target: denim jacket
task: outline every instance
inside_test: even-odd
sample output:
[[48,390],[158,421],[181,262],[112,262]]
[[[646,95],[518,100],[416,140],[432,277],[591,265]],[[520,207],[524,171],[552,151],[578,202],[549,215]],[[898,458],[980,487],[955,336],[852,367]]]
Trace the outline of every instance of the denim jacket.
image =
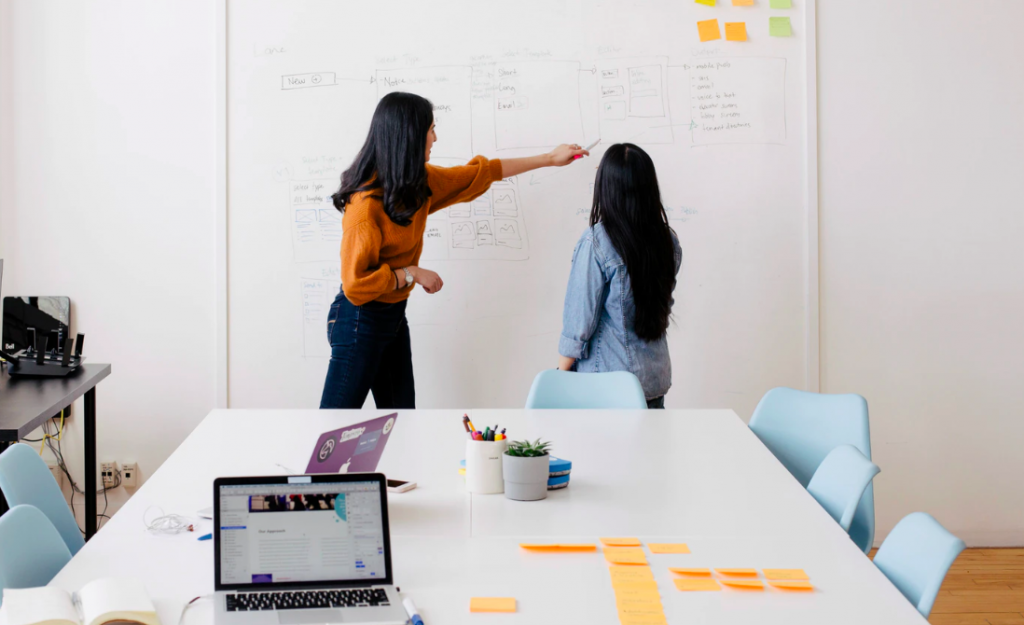
[[[624,260],[619,256],[602,224],[598,223],[584,232],[575,248],[563,312],[563,328],[559,343],[559,354],[577,359],[576,370],[583,372],[629,371],[639,378],[647,399],[661,397],[670,389],[672,379],[670,359],[666,336],[648,343],[634,333],[635,310],[630,280]],[[682,259],[682,251],[677,238],[673,232],[675,270],[678,274]]]

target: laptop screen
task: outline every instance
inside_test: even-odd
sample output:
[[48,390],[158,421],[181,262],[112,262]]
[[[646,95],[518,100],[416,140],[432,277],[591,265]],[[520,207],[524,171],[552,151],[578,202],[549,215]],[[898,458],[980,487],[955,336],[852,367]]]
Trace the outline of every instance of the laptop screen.
[[231,586],[286,583],[301,584],[384,581],[388,576],[387,540],[382,500],[382,480],[323,481],[308,483],[218,484],[219,524],[218,540],[219,566],[218,586]]

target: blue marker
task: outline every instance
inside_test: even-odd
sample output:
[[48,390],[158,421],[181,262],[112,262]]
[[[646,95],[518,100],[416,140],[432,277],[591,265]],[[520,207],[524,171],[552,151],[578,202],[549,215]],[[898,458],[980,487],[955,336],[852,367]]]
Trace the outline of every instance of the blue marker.
[[212,533],[208,533],[197,538],[198,541],[203,541],[212,539]]
[[403,604],[410,618],[412,625],[423,625],[423,620],[419,615],[417,610],[410,598],[404,598]]

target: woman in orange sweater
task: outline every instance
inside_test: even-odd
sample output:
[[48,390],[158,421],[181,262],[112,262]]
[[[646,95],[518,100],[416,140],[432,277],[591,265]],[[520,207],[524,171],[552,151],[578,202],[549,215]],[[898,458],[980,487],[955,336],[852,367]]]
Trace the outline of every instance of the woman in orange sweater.
[[546,166],[564,166],[589,153],[576,145],[560,145],[549,153],[532,157],[492,160],[477,156],[464,166],[445,168],[428,165],[432,145],[436,140],[432,103],[415,94],[396,92],[381,98],[372,119],[368,137],[352,165],[342,174],[340,188],[332,197],[336,208],[343,213],[343,235],[341,247],[342,288],[330,309],[327,330],[332,353],[320,404],[321,408],[361,408],[370,391],[378,408],[415,408],[415,395],[409,329],[405,314],[406,301],[417,283],[428,293],[436,293],[444,286],[439,274],[419,266],[427,215],[454,204],[471,201],[487,191],[492,182]]

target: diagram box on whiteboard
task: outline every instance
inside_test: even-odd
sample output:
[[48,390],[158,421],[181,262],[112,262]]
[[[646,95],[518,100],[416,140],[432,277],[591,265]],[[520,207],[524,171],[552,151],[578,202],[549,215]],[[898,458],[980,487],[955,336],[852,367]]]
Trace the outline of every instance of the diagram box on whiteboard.
[[432,150],[432,156],[468,159],[473,156],[471,95],[472,81],[472,68],[467,66],[438,66],[432,67],[380,70],[375,73],[379,99],[394,91],[410,92],[426,98],[433,104],[435,122],[438,128],[438,139]]
[[692,120],[689,130],[692,145],[737,144],[784,144],[787,136],[785,101],[786,60],[782,58],[741,57],[737,58],[712,58],[689,62],[683,65],[689,89],[678,92],[688,93]]
[[583,129],[579,95],[580,62],[556,61],[522,61],[516,62],[496,63],[494,71],[494,107],[493,114],[496,146],[498,150],[521,148],[545,149],[563,143],[583,140]]
[[340,288],[340,282],[332,280],[300,279],[300,290],[303,326],[303,357],[330,357],[331,349],[327,334],[327,323],[329,310],[334,297]]
[[629,58],[602,60],[597,66],[597,83],[599,106],[600,133],[603,143],[627,141],[639,144],[661,144],[672,143],[674,138],[668,100],[667,79],[667,57],[635,57]]
[[338,259],[342,234],[342,215],[333,205],[330,195],[337,189],[338,181],[330,179],[298,180],[289,181],[289,206],[292,234],[293,256],[296,261],[329,261]]

